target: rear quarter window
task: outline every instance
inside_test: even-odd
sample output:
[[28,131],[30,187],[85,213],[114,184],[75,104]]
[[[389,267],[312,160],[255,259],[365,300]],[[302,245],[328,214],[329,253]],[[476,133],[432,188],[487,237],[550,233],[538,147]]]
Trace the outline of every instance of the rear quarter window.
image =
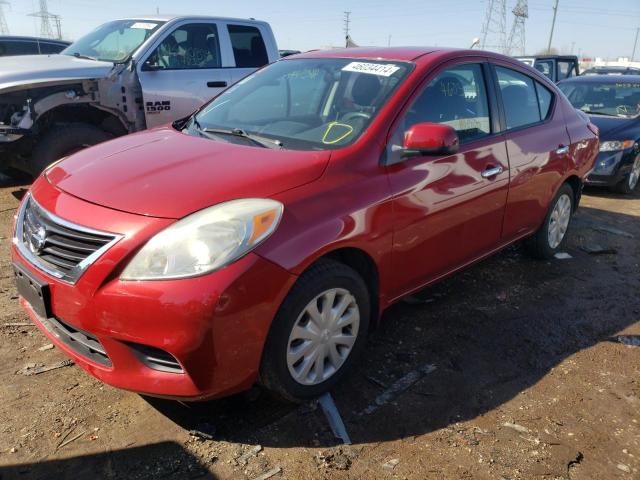
[[236,67],[241,68],[256,68],[268,64],[268,57],[265,44],[261,34],[258,28],[252,26],[234,25],[228,25],[228,30],[232,46]]

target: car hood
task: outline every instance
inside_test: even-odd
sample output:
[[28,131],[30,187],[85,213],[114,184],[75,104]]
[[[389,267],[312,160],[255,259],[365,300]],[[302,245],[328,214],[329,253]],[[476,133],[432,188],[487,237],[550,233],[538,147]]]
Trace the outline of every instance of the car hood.
[[203,208],[222,202],[239,198],[269,197],[312,181],[321,176],[329,160],[330,152],[282,150],[240,145],[183,134],[170,127],[164,127],[119,138],[81,151],[53,166],[46,174],[48,181],[62,191],[92,203],[127,212],[151,216],[178,219]]
[[600,140],[624,140],[619,135],[629,134],[633,136],[629,138],[636,138],[640,136],[640,118],[632,118],[612,117],[597,115],[589,115],[590,121],[598,127],[600,131]]
[[0,57],[0,93],[32,87],[46,86],[63,83],[69,83],[73,81],[106,77],[114,66],[112,62],[97,61],[78,58],[72,56],[56,54],[57,55],[33,55]]

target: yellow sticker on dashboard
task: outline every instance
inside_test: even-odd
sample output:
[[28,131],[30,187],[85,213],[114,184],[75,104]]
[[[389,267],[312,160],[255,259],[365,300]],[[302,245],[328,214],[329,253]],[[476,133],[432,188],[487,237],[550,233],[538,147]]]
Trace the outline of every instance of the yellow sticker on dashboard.
[[[347,124],[342,123],[334,121],[329,123],[325,132],[322,139],[322,143],[327,144],[334,144],[342,140],[348,136],[354,131],[353,127]],[[330,138],[330,132],[335,128],[343,128],[347,131],[340,135],[335,138]]]

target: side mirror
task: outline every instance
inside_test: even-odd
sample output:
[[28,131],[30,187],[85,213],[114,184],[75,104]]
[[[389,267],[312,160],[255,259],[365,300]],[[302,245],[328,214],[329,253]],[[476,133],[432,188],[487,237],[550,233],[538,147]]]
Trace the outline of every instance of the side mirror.
[[450,155],[456,153],[459,147],[459,139],[456,131],[450,126],[445,124],[425,123],[417,123],[405,132],[402,157],[423,156],[437,156]]

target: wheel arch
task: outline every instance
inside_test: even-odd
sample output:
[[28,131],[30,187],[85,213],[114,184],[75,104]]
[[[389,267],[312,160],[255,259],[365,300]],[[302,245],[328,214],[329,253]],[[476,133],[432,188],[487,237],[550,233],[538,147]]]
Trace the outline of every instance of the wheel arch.
[[581,179],[577,175],[573,174],[566,178],[558,188],[558,191],[561,185],[566,183],[572,188],[574,195],[574,202],[573,211],[575,212],[578,208],[582,193],[582,189],[583,183]]
[[363,249],[356,247],[342,246],[329,251],[316,258],[306,266],[305,271],[318,262],[324,259],[329,259],[343,264],[351,268],[357,272],[365,283],[369,292],[370,299],[371,317],[370,327],[375,328],[381,315],[380,284],[378,266],[371,255]]
[[56,124],[73,123],[85,123],[99,127],[106,132],[115,136],[120,136],[129,133],[126,125],[119,116],[109,111],[84,103],[86,104],[64,104],[53,107],[40,115],[36,121],[36,125],[40,134]]

